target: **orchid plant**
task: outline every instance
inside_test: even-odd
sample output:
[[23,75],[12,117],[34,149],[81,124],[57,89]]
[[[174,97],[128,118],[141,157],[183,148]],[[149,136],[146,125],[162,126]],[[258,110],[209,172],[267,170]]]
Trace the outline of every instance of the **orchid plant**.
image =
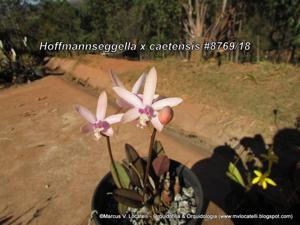
[[[227,173],[226,173],[229,178],[240,185],[248,192],[252,189],[254,185],[262,186],[263,190],[267,189],[267,184],[274,186],[278,185],[269,177],[271,173],[273,163],[278,163],[278,159],[273,150],[271,146],[266,149],[266,154],[261,154],[260,157],[255,156],[250,149],[244,149],[243,147],[239,146],[240,149],[235,149],[240,152],[239,156],[236,159],[234,163],[230,162]],[[236,165],[241,160],[243,167],[246,172],[245,179],[243,177],[240,171]],[[263,162],[267,162],[267,168],[265,172],[262,172]],[[248,164],[255,161],[251,168]]]
[[[167,98],[162,98],[155,93],[157,82],[157,74],[156,70],[153,66],[148,73],[143,73],[136,82],[131,91],[126,90],[124,85],[115,73],[110,70],[110,74],[113,85],[113,90],[117,95],[117,105],[123,110],[127,110],[126,112],[113,115],[106,117],[107,101],[107,96],[104,91],[100,94],[96,111],[96,116],[84,107],[76,104],[75,109],[78,112],[86,119],[87,123],[80,128],[83,133],[93,133],[98,141],[102,136],[106,137],[108,149],[112,167],[111,172],[117,189],[113,193],[114,197],[119,203],[119,211],[122,212],[130,207],[139,208],[146,205],[152,204],[152,210],[154,211],[168,206],[172,200],[170,193],[171,184],[169,171],[170,167],[170,161],[166,155],[160,142],[155,140],[156,133],[161,131],[173,118],[173,112],[172,108],[181,103],[182,99],[177,97]],[[135,120],[138,128],[153,127],[148,154],[146,162],[141,158],[136,150],[129,144],[125,145],[127,160],[122,163],[114,161],[109,138],[113,136],[113,131],[112,126],[117,123],[127,123]],[[174,178],[173,191],[176,195],[180,190],[180,185],[178,177]],[[138,92],[144,84],[144,89],[142,94]]]

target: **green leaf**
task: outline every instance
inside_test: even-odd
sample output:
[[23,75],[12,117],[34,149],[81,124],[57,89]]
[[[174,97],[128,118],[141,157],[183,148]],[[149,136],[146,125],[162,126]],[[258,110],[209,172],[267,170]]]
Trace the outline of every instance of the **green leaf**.
[[129,188],[130,183],[130,179],[126,171],[126,170],[122,164],[118,162],[115,162],[115,169],[113,165],[111,165],[111,171],[113,179],[118,188]]
[[267,154],[261,154],[261,158],[267,161],[271,162],[278,163],[278,157],[273,151],[271,147],[268,149],[267,150]]
[[154,158],[155,158],[161,155],[165,155],[165,152],[163,146],[160,141],[155,141],[154,145],[153,146],[153,154]]
[[128,189],[120,188],[122,189],[116,189],[113,194],[114,197],[116,201],[129,207],[137,208],[141,208],[143,205],[143,196],[132,190]]
[[118,211],[120,215],[121,213],[121,215],[126,213],[126,212],[128,208],[129,207],[121,203],[118,203]]
[[138,154],[136,150],[130,145],[129,144],[125,144],[126,157],[127,157],[128,162],[134,166],[137,170],[142,178],[143,177],[144,177],[145,170],[145,166],[143,160]]
[[241,175],[237,167],[231,162],[229,163],[228,172],[226,173],[228,177],[242,186],[245,187],[245,184]]
[[230,174],[227,170],[226,174],[229,178],[233,180],[234,182],[239,183],[237,179],[236,180],[236,176],[235,178],[231,173]]

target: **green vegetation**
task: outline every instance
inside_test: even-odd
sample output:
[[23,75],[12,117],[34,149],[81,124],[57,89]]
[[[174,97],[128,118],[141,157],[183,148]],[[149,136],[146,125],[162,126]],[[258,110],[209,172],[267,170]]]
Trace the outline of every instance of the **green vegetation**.
[[[267,59],[277,62],[297,62],[299,57],[297,50],[300,45],[300,6],[297,1],[285,0],[278,1],[272,0],[251,1],[243,0],[224,0],[220,1],[194,0],[112,0],[89,0],[76,2],[64,0],[0,0],[0,38],[8,48],[13,45],[17,51],[17,55],[23,49],[19,42],[25,35],[29,39],[28,43],[32,49],[37,50],[41,41],[55,42],[59,41],[71,43],[123,43],[127,41],[139,43],[185,43],[198,42],[202,44],[206,41],[250,41],[252,45],[250,52],[227,52],[227,58],[237,62],[252,61]],[[144,58],[163,57],[179,53],[182,57],[189,54],[185,52],[175,52],[167,51],[149,52],[144,52]],[[209,57],[213,55],[204,53],[199,56]]]
[[[270,125],[274,125],[273,109],[278,109],[278,116],[277,121],[280,127],[287,126],[294,126],[295,118],[299,116],[300,108],[300,76],[300,69],[291,65],[283,64],[272,64],[268,62],[263,62],[256,64],[234,64],[229,62],[220,67],[216,67],[215,62],[203,63],[196,64],[191,62],[184,62],[175,58],[170,58],[156,63],[156,67],[161,75],[160,79],[164,80],[163,85],[158,85],[158,91],[164,95],[169,96],[176,91],[177,95],[182,96],[187,101],[206,104],[221,108],[229,109],[239,115],[247,115],[258,120]],[[138,73],[124,73],[121,78],[130,86],[137,79]]]
[[[300,97],[299,86],[299,69],[282,63],[288,62],[297,63],[300,57],[298,51],[300,44],[300,5],[295,1],[283,0],[279,1],[271,0],[252,1],[240,0],[207,1],[203,0],[184,1],[180,0],[143,0],[87,0],[72,4],[65,0],[38,0],[34,1],[14,0],[0,0],[0,38],[7,53],[13,45],[19,61],[22,54],[25,50],[22,41],[24,36],[28,37],[27,50],[33,54],[39,52],[38,48],[41,41],[55,42],[59,41],[73,43],[120,43],[128,41],[139,43],[182,43],[210,41],[249,41],[253,44],[249,52],[228,51],[220,58],[228,60],[220,67],[216,67],[216,63],[208,60],[214,54],[201,53],[200,57],[205,58],[207,62],[183,62],[176,57],[170,57],[172,55],[187,57],[187,52],[177,52],[159,51],[142,53],[144,58],[160,59],[169,56],[157,65],[158,69],[164,74],[164,87],[159,87],[167,96],[176,86],[176,91],[182,96],[186,96],[194,102],[213,102],[216,106],[224,105],[239,112],[249,114],[261,120],[273,123],[272,110],[279,109],[278,118],[284,125],[290,124],[300,111],[299,101]],[[245,62],[263,61],[259,63],[249,65]],[[280,63],[275,65],[264,61],[267,60]],[[230,61],[243,63],[234,65],[234,70]],[[127,74],[128,82],[135,75]],[[195,36],[190,35],[192,31],[198,32]],[[193,24],[200,25],[193,28]]]

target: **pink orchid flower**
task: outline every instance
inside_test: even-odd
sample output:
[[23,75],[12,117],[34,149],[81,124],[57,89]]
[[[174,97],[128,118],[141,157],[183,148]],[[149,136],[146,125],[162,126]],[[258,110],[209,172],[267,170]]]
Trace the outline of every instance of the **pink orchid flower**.
[[[146,76],[147,74],[145,71],[138,79],[135,83],[131,91],[132,94],[138,95],[138,91],[139,92],[142,85],[144,85]],[[123,83],[122,82],[115,73],[114,74],[112,70],[110,70],[110,76],[113,83],[113,87],[119,87],[125,89],[126,89]],[[120,97],[116,99],[116,103],[117,103],[119,107],[124,108],[132,108],[133,106],[129,103]]]
[[158,115],[158,111],[167,106],[174,107],[182,102],[182,98],[165,98],[160,100],[154,101],[155,92],[157,81],[157,74],[156,70],[153,66],[149,72],[146,78],[144,89],[143,97],[142,99],[130,92],[120,87],[114,87],[113,89],[117,95],[135,107],[128,110],[124,115],[122,120],[124,123],[132,121],[136,119],[139,119],[138,127],[144,128],[150,122],[158,131],[162,131],[164,126],[159,120]]
[[81,131],[84,133],[94,132],[94,136],[95,135],[97,140],[99,140],[101,136],[102,135],[109,136],[113,136],[113,130],[111,126],[113,124],[117,123],[121,121],[124,114],[117,114],[109,116],[105,118],[107,107],[107,97],[106,92],[102,92],[99,97],[97,106],[96,115],[96,116],[92,113],[86,108],[82,106],[78,105],[75,105],[75,110],[81,114],[88,122],[88,123],[81,127]]

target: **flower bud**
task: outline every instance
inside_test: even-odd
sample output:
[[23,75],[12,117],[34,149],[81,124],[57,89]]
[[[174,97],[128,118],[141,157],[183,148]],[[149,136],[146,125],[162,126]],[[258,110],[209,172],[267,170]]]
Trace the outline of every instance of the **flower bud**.
[[173,111],[171,107],[169,106],[165,106],[164,108],[159,111],[158,116],[159,121],[164,125],[166,125],[172,120],[174,112]]

